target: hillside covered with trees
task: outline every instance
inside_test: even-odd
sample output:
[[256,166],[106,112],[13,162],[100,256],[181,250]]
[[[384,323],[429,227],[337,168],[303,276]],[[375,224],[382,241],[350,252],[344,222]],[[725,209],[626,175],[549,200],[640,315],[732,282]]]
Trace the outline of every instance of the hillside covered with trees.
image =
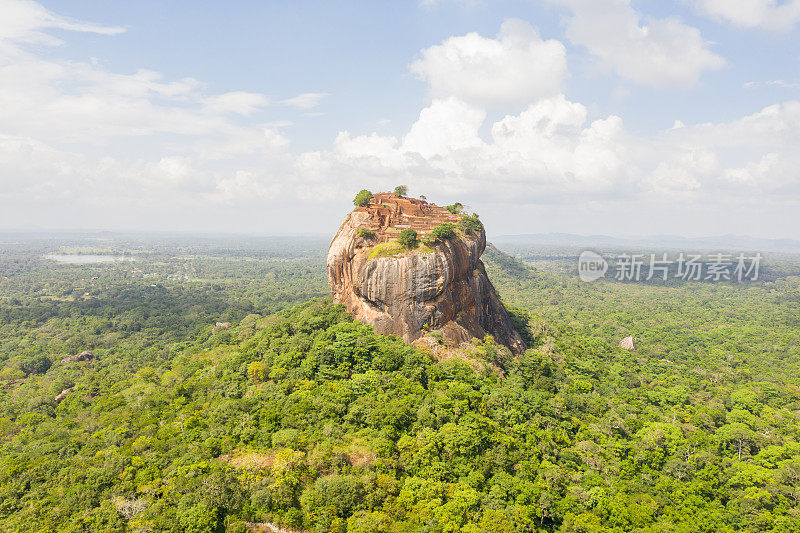
[[[479,360],[434,360],[430,355],[356,323],[326,297],[323,242],[149,242],[134,240],[87,250],[80,242],[29,241],[5,248],[0,265],[0,531],[105,531],[244,532],[266,523],[314,532],[751,531],[800,531],[800,281],[796,259],[772,258],[772,277],[750,284],[685,282],[662,285],[601,281],[586,285],[561,268],[534,268],[490,247],[483,257],[488,273],[531,349],[517,359],[500,358],[491,338],[475,344]],[[135,260],[93,264],[59,264],[41,257],[46,253],[114,253],[124,251]],[[618,348],[619,340],[631,334],[638,342],[635,352]],[[93,361],[61,361],[87,349],[95,355]]]

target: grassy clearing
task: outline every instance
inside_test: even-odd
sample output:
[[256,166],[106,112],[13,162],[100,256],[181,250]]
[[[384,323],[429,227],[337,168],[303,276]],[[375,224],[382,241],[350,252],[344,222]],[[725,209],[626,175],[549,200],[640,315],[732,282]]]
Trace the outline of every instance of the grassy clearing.
[[395,239],[390,240],[390,241],[376,245],[371,251],[367,260],[384,257],[392,257],[402,255],[408,253],[414,253],[423,254],[432,253],[435,249],[421,242],[416,248],[410,249],[403,246]]

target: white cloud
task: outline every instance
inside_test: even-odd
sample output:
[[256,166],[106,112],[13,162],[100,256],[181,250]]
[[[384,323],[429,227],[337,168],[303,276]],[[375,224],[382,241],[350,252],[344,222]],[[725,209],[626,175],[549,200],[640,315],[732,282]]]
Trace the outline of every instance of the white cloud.
[[[252,99],[246,106],[236,94],[216,96],[202,94],[199,81],[188,78],[164,83],[160,73],[142,69],[132,74],[118,74],[109,72],[98,65],[86,62],[65,62],[46,60],[17,48],[12,57],[0,53],[0,114],[5,132],[69,142],[86,142],[106,144],[115,137],[132,135],[141,136],[159,133],[185,135],[217,134],[236,131],[237,127],[224,116],[229,110],[247,111],[247,105],[253,107]],[[13,41],[3,40],[6,50]]]
[[[334,144],[335,152],[347,158],[374,157],[380,160],[384,160],[396,154],[396,148],[398,141],[396,137],[382,136],[375,133],[353,137],[346,130],[338,134]],[[402,160],[396,159],[397,164]]]
[[800,177],[796,172],[800,162],[800,102],[790,101],[782,104],[769,106],[757,112],[729,122],[714,124],[702,124],[673,128],[654,139],[642,139],[646,147],[643,157],[656,167],[647,177],[648,185],[654,192],[689,193],[696,199],[704,199],[710,202],[725,202],[735,198],[760,201],[766,204],[781,199],[800,199]]
[[451,97],[444,100],[434,100],[430,106],[422,110],[417,121],[405,137],[403,143],[404,150],[418,153],[428,159],[437,156],[443,156],[463,150],[481,149],[483,142],[478,135],[478,131],[486,116],[486,112],[457,99]]
[[0,0],[0,181],[0,198],[6,199],[1,222],[7,224],[13,209],[34,202],[38,211],[62,212],[74,203],[93,207],[186,204],[196,205],[266,197],[290,166],[285,160],[289,140],[280,132],[284,124],[262,124],[247,118],[270,103],[264,94],[233,91],[221,94],[208,94],[203,83],[190,77],[170,81],[156,71],[141,69],[128,75],[108,71],[97,61],[70,61],[47,58],[47,47],[62,44],[44,31],[51,28],[115,35],[123,30],[63,18],[32,2]]
[[776,0],[683,0],[689,3],[700,13],[713,19],[729,23],[735,26],[746,28],[758,28],[780,32],[790,31],[800,20],[800,0],[788,0],[780,3]]
[[318,106],[323,98],[330,95],[327,93],[304,93],[294,97],[282,100],[281,103],[293,107],[301,109],[309,109]]
[[705,71],[720,69],[726,64],[723,58],[709,50],[698,29],[684,24],[676,18],[657,19],[643,16],[630,5],[630,0],[550,0],[551,3],[567,7],[572,12],[566,19],[566,36],[572,43],[582,46],[599,59],[602,67],[636,83],[661,88],[681,88],[693,86]]
[[57,15],[35,2],[28,0],[0,0],[0,40],[11,40],[28,43],[58,44],[62,41],[41,31],[50,28],[113,35],[125,32],[124,28],[106,26],[78,21]]
[[777,79],[779,80],[759,81],[755,81],[745,82],[743,85],[744,88],[748,89],[764,87],[774,87],[790,89],[795,89],[800,88],[800,83],[787,82],[783,80]]
[[441,44],[423,50],[420,58],[412,63],[410,69],[429,84],[432,98],[456,97],[468,103],[482,107],[495,108],[518,107],[559,92],[567,72],[565,47],[557,40],[543,41],[536,30],[521,20],[508,20],[503,23],[496,39],[487,38],[474,33],[447,39]]
[[187,157],[173,156],[171,157],[164,157],[155,165],[158,175],[163,177],[166,180],[175,183],[184,183],[194,172],[191,162]]
[[463,7],[473,7],[483,3],[483,0],[420,0],[419,3],[420,7],[427,9],[430,9],[439,5],[447,3],[451,3],[459,5]]
[[254,202],[261,202],[265,200],[274,200],[282,188],[281,183],[275,183],[271,176],[252,170],[238,170],[233,176],[223,179],[217,184],[215,192],[209,195],[212,199],[219,199],[228,203],[239,203],[243,201]]
[[[407,130],[394,136],[340,132],[329,149],[294,153],[284,130],[290,123],[259,123],[258,111],[269,103],[265,95],[236,91],[210,95],[202,82],[192,78],[169,79],[146,68],[127,75],[111,72],[95,62],[48,59],[41,48],[32,53],[27,44],[47,23],[31,21],[10,26],[29,30],[5,30],[0,42],[0,226],[8,227],[18,220],[46,221],[53,226],[86,224],[181,225],[188,229],[207,229],[221,219],[223,230],[235,229],[241,220],[259,221],[259,231],[286,231],[285,218],[303,212],[301,230],[319,230],[315,223],[329,211],[332,221],[360,188],[389,189],[402,182],[430,198],[484,205],[496,201],[510,219],[516,205],[558,205],[580,219],[587,204],[648,207],[669,199],[700,210],[715,205],[756,203],[766,217],[777,203],[800,202],[800,102],[789,101],[722,124],[676,123],[676,127],[648,137],[627,132],[620,117],[590,118],[587,107],[537,82],[521,94],[505,86],[518,75],[511,66],[522,67],[546,45],[525,27],[504,26],[497,39],[465,36],[442,42],[433,62],[421,55],[434,98]],[[442,72],[467,80],[500,78],[502,83],[474,88],[447,87]],[[491,106],[520,106],[499,117],[486,112]],[[294,101],[294,106],[312,105],[322,94],[316,96]],[[470,64],[467,43],[475,43],[475,62]]]
[[567,101],[562,95],[535,103],[517,116],[507,116],[492,126],[492,137],[499,151],[504,154],[507,161],[512,162],[527,174],[538,169],[545,179],[563,182],[570,188],[578,188],[584,193],[603,191],[625,180],[628,171],[625,167],[625,139],[621,118],[613,116],[587,124],[587,110],[582,104]]
[[401,181],[431,197],[457,198],[476,204],[582,205],[597,201],[609,205],[654,206],[661,205],[664,218],[677,206],[684,210],[692,207],[700,213],[732,203],[750,208],[751,217],[767,214],[777,204],[800,201],[800,154],[800,102],[787,102],[726,123],[686,125],[676,120],[676,126],[653,136],[635,136],[625,130],[622,119],[613,115],[589,122],[586,107],[561,95],[537,101],[518,114],[507,115],[489,125],[490,137],[482,138],[479,132],[484,130],[485,112],[456,99],[436,100],[423,111],[402,140],[388,136],[339,134],[334,150],[302,153],[295,162],[294,176],[307,178],[309,190],[324,190],[326,194],[343,197],[368,184],[372,189],[388,188]]
[[62,195],[72,187],[71,180],[84,180],[87,175],[86,162],[82,156],[66,151],[58,150],[42,142],[25,137],[4,134],[0,133],[0,194],[0,198],[10,198],[24,196],[40,200],[43,193]]
[[235,91],[209,97],[204,99],[204,106],[206,110],[212,113],[235,113],[243,115],[249,115],[258,110],[269,105],[269,99],[266,95],[255,93],[251,93],[240,91]]
[[355,137],[345,132],[338,135],[333,152],[317,152],[301,156],[302,169],[297,172],[304,176],[317,176],[320,182],[338,180],[345,190],[359,187],[365,179],[387,187],[400,178],[415,190],[425,190],[427,194],[457,194],[460,198],[517,203],[554,201],[560,198],[611,194],[627,181],[633,167],[624,164],[625,136],[620,119],[613,116],[587,124],[587,108],[558,95],[533,104],[517,115],[508,115],[491,125],[491,139],[482,139],[479,133],[486,119],[486,112],[453,97],[434,101],[420,112],[419,117],[402,140],[374,133]]

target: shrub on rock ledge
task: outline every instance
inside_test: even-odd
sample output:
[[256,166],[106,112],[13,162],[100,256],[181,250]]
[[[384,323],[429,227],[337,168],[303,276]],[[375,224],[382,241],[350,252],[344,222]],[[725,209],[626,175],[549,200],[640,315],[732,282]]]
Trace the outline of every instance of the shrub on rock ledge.
[[460,202],[456,202],[456,203],[449,205],[445,207],[446,210],[453,214],[460,214],[462,211],[464,206]]
[[417,232],[412,229],[404,229],[400,234],[398,238],[398,242],[403,246],[407,248],[412,248],[416,247],[418,243],[418,239]]
[[455,236],[455,228],[453,224],[449,223],[443,223],[433,228],[430,235],[433,239],[438,240],[445,240],[451,238]]
[[458,227],[466,234],[470,235],[474,235],[475,233],[483,230],[483,225],[480,221],[477,214],[472,213],[474,215],[464,217],[458,221]]

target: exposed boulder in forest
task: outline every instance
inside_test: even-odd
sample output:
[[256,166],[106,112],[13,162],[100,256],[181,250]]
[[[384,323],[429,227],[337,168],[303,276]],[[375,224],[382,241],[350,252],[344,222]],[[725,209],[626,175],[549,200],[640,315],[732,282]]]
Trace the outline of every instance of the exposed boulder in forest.
[[619,344],[620,348],[627,350],[631,350],[631,351],[636,349],[636,344],[635,340],[632,336],[628,336],[623,339]]
[[62,363],[76,362],[83,361],[93,361],[95,358],[93,352],[87,350],[80,353],[76,355],[66,357],[61,360]]
[[[327,260],[328,278],[335,302],[344,304],[349,312],[363,323],[372,325],[378,334],[397,335],[409,344],[432,330],[440,331],[445,342],[454,345],[490,334],[499,343],[509,348],[515,354],[523,353],[526,347],[487,276],[480,257],[486,246],[485,232],[477,217],[455,213],[423,200],[401,197],[391,193],[380,193],[372,196],[366,205],[359,206],[346,217],[331,243]],[[403,245],[398,239],[403,230],[416,232],[417,237],[415,245]]]
[[245,524],[251,531],[259,533],[263,532],[268,533],[305,533],[305,532],[288,528],[271,522],[263,522],[259,523],[251,522],[245,522]]
[[56,402],[60,402],[61,401],[74,391],[74,387],[73,387],[62,390],[55,398],[54,398]]

